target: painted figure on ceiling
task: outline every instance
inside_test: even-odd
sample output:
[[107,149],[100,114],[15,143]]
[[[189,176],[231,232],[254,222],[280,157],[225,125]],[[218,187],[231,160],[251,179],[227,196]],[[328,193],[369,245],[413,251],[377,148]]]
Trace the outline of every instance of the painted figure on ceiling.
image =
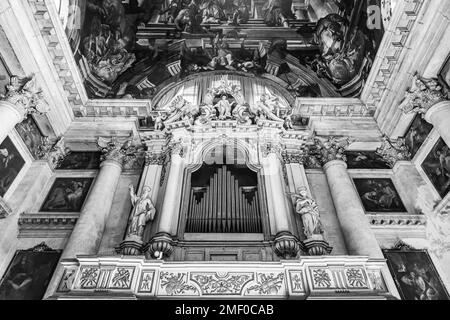
[[288,19],[294,17],[291,9],[292,5],[292,0],[269,0],[263,5],[262,9],[264,13],[264,22],[269,26],[278,26],[289,27]]
[[200,10],[202,14],[202,23],[220,23],[221,20],[225,20],[226,18],[225,14],[220,4],[219,0],[204,0],[202,4],[200,6]]

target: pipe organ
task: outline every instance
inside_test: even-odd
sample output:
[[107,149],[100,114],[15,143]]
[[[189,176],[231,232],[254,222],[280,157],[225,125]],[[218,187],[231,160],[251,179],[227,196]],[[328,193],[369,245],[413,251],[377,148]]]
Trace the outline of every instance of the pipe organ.
[[226,165],[224,165],[211,175],[207,186],[203,187],[191,187],[185,232],[192,233],[262,233],[262,229],[260,204],[257,186],[241,186],[235,176],[228,170]]

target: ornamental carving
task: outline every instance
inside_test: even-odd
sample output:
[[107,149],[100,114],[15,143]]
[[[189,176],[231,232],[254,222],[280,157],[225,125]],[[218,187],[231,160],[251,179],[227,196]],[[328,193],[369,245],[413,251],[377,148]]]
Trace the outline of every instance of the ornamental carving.
[[380,271],[376,270],[368,270],[367,272],[369,280],[372,286],[373,290],[378,291],[386,292],[388,290],[387,289]]
[[274,295],[278,294],[283,284],[284,277],[284,273],[277,273],[279,274],[271,273],[266,274],[262,273],[257,273],[256,280],[256,284],[247,288],[247,293],[253,292],[262,295]]
[[47,113],[50,109],[45,99],[41,90],[36,87],[36,81],[34,75],[30,77],[25,77],[21,78],[17,76],[12,76],[10,80],[10,84],[6,85],[6,95],[0,95],[0,99],[8,102],[18,107],[21,113],[25,119],[28,114],[33,113],[43,114]]
[[304,153],[291,153],[283,152],[282,155],[283,162],[286,164],[296,163],[301,164],[303,164],[306,160],[307,155]]
[[71,290],[74,279],[76,272],[76,270],[74,269],[67,269],[65,270],[60,283],[57,290],[59,292],[67,292]]
[[405,114],[413,113],[417,113],[424,114],[434,105],[441,101],[448,99],[448,95],[444,94],[442,86],[439,84],[437,79],[428,79],[422,78],[416,73],[413,78],[412,84],[405,94],[405,96],[401,103],[399,107]]
[[315,167],[319,164],[324,165],[329,162],[335,160],[339,160],[346,161],[345,151],[351,143],[353,141],[347,137],[332,137],[326,138],[318,137],[314,137],[312,142],[308,143],[306,147],[309,151],[310,161]]
[[166,158],[166,153],[156,153],[146,152],[145,155],[145,165],[164,165]]
[[303,279],[303,274],[301,270],[296,271],[290,270],[289,273],[292,291],[294,293],[300,293],[304,292]]
[[102,153],[101,161],[110,160],[116,161],[122,165],[133,160],[137,158],[137,153],[142,151],[142,148],[137,146],[133,144],[132,138],[130,138],[123,143],[119,142],[115,136],[110,139],[99,137],[97,141],[98,146]]
[[134,268],[117,268],[113,274],[113,276],[111,282],[111,288],[116,288],[125,289],[130,287]]
[[168,295],[184,295],[190,293],[188,292],[196,293],[199,291],[196,287],[187,284],[187,273],[181,273],[161,272],[160,277],[161,282],[160,283],[161,288],[165,290]]
[[57,168],[61,163],[67,155],[71,153],[71,150],[65,146],[65,141],[64,137],[61,137],[53,144],[50,142],[48,137],[43,137],[43,144],[40,148],[37,155],[39,159],[44,159],[48,161],[53,168]]
[[392,168],[397,161],[407,161],[411,160],[411,153],[406,143],[404,138],[400,137],[396,140],[390,140],[385,134],[383,137],[383,141],[380,147],[375,152],[382,157]]
[[83,267],[81,271],[80,283],[80,287],[84,289],[95,288],[97,285],[99,274],[99,268],[97,267]]
[[330,288],[332,284],[332,281],[330,276],[328,270],[324,269],[313,269],[312,272],[313,285],[316,287],[321,288]]
[[140,282],[138,291],[141,292],[151,292],[152,290],[153,281],[154,277],[154,271],[143,271],[141,277],[141,282]]
[[347,281],[348,286],[351,288],[367,288],[367,284],[365,276],[362,269],[358,268],[347,268],[344,273]]
[[196,282],[202,290],[202,294],[207,295],[240,295],[244,286],[249,282],[253,280],[253,273],[228,273],[224,276],[220,276],[219,274],[215,273],[191,273],[190,277],[192,281]]

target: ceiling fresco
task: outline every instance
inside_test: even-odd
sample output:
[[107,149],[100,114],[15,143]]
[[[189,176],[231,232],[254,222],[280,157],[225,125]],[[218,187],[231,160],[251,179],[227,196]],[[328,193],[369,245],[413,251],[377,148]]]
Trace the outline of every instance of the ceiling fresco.
[[268,75],[278,77],[280,82],[293,96],[314,97],[355,97],[359,95],[369,72],[383,33],[383,25],[373,28],[368,23],[368,6],[380,6],[380,0],[340,0],[314,1],[270,0],[264,1],[246,0],[70,0],[70,9],[65,20],[66,32],[90,99],[150,99],[169,82],[177,82],[188,76],[217,71],[241,72],[257,77]]

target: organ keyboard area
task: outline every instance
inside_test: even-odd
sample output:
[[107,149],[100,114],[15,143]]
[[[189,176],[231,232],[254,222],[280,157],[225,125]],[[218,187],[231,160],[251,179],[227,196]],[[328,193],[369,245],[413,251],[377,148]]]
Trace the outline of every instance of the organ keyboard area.
[[262,229],[260,204],[257,186],[241,186],[237,178],[228,170],[225,164],[214,172],[210,178],[207,186],[203,187],[191,187],[189,204],[187,216],[185,232],[190,233],[262,233]]

